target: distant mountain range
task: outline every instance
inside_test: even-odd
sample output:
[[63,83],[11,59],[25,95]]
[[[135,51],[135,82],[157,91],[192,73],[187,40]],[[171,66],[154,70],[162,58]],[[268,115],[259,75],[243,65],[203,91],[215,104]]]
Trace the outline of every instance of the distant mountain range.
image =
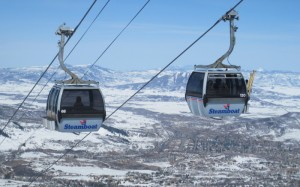
[[[118,86],[118,88],[129,88],[136,89],[138,85],[148,81],[152,77],[160,70],[152,70],[130,71],[125,72],[112,70],[95,65],[90,70],[88,65],[83,65],[73,66],[67,65],[71,70],[80,77],[86,74],[83,79],[98,81],[102,86],[111,87]],[[176,90],[185,88],[189,75],[192,71],[192,69],[182,68],[175,67],[175,68],[168,69],[156,78],[149,86],[153,88],[171,89]],[[294,86],[300,86],[300,73],[293,72],[269,71],[258,71],[255,80],[255,85],[271,85]],[[1,75],[0,83],[11,82],[36,82],[46,67],[28,67],[26,68],[0,68],[0,77]],[[58,67],[53,67],[47,72],[42,80],[43,83],[53,75],[52,81],[69,79],[70,77]],[[249,76],[250,71],[243,71],[245,78]]]

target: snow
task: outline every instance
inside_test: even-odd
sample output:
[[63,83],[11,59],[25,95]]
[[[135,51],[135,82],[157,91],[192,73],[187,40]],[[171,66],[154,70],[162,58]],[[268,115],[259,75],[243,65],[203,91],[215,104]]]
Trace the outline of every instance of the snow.
[[37,152],[26,152],[22,154],[21,157],[24,158],[34,158],[47,157],[48,155],[43,153]]
[[300,141],[300,129],[288,129],[285,133],[285,134],[279,137],[277,137],[273,140],[280,141],[290,140],[292,139],[298,141]]
[[266,160],[264,159],[258,158],[251,156],[236,156],[232,158],[232,162],[230,163],[225,163],[217,164],[214,168],[220,171],[231,171],[229,172],[235,171],[250,170],[250,167],[258,168],[262,169],[263,168],[265,170],[260,170],[260,172],[264,172],[268,169],[267,168],[264,164],[261,164],[261,162],[266,162]]
[[296,87],[290,87],[279,85],[269,85],[267,86],[261,86],[260,88],[264,90],[266,92],[271,92],[281,94],[290,95],[288,96],[299,95],[300,93],[300,88]]
[[147,163],[143,162],[143,164],[150,166],[155,166],[165,168],[169,167],[172,165],[168,162],[155,162]]
[[13,187],[25,185],[28,185],[28,182],[14,180],[8,179],[0,179],[0,186],[7,187]]
[[[284,74],[272,75],[260,73],[257,76],[257,83],[255,82],[251,98],[257,97],[261,100],[250,100],[249,114],[241,114],[242,118],[254,119],[272,117],[283,115],[288,112],[299,112],[299,100],[290,98],[300,96],[300,87],[292,85],[287,86],[271,84],[269,83],[279,79],[290,80],[285,78]],[[147,88],[136,96],[145,98],[141,100],[133,99],[123,106],[137,109],[142,108],[154,112],[172,115],[185,115],[190,114],[188,107],[184,99],[184,89],[175,90],[161,89],[151,89]],[[66,141],[73,142],[77,141],[86,135],[86,133],[82,133],[78,135],[67,133],[61,133],[54,131],[49,131],[43,127],[36,130],[31,129],[24,132],[16,129],[11,139],[6,139],[0,148],[0,150],[7,150],[13,147],[17,149],[20,144],[27,141],[26,148],[31,148],[42,147],[45,149],[65,150],[65,146],[70,146],[74,144],[63,145],[57,141]],[[113,126],[117,128],[126,129],[130,129],[130,135],[127,139],[132,142],[139,148],[151,148],[154,138],[149,137],[140,137],[140,134],[135,132],[135,130],[146,129],[153,129],[154,125],[160,124],[160,120],[154,118],[136,114],[132,111],[126,111],[122,109],[118,111],[109,119],[105,123]],[[19,104],[24,97],[16,97],[15,94],[25,95],[32,87],[33,83],[25,80],[16,87],[16,82],[6,81],[0,88],[0,93],[7,94],[0,97],[0,104],[11,105]],[[108,116],[112,112],[133,94],[137,91],[130,89],[119,89],[112,87],[104,87],[102,90],[105,96],[106,106]],[[128,75],[125,82],[136,83],[145,82],[157,72],[157,70],[150,70],[142,72],[135,71],[124,73],[120,73],[121,76]],[[109,132],[101,128],[98,132],[93,133],[83,141],[97,142],[100,145],[97,148],[100,152],[108,150],[118,144],[100,146],[102,142],[101,137],[105,137]],[[276,139],[282,141],[289,139],[300,140],[297,136],[298,131],[296,130],[287,133],[283,136]],[[34,102],[30,108],[36,109],[36,107],[41,109],[45,107],[45,103]],[[45,100],[51,85],[48,85],[41,96]],[[159,98],[167,96],[178,100],[164,101]],[[168,71],[163,75],[172,75],[173,72],[175,77],[179,76],[178,72]],[[295,80],[299,79],[299,76],[292,74],[287,76],[292,76]],[[262,101],[274,104],[274,106],[262,104]],[[21,124],[25,127],[37,125],[35,124]],[[155,95],[156,100],[154,101],[147,98]],[[41,88],[41,84],[34,91],[36,94]],[[76,149],[81,150],[86,148],[79,145]],[[38,67],[32,67],[31,71],[37,71]],[[271,95],[275,95],[281,99],[273,99]],[[260,81],[264,78],[269,81]],[[263,90],[258,93],[256,89]],[[93,147],[87,150],[96,149]],[[26,68],[21,69],[25,72]],[[162,126],[159,130],[163,130]]]
[[79,180],[90,181],[90,180],[94,181],[93,177],[91,176],[79,176],[75,175],[77,176],[69,175],[61,175],[57,177],[53,177],[53,178],[60,179],[75,180]]
[[117,122],[115,123],[118,127],[122,128],[126,128],[139,129],[142,127],[148,128],[153,124],[155,124],[159,122],[160,121],[150,118],[148,118],[144,116],[140,115],[136,115],[131,112],[119,110],[118,113],[117,111],[113,117],[113,119]]
[[219,165],[216,167],[214,167],[218,170],[233,171],[237,170],[241,170],[243,169],[236,165],[227,165],[223,164],[225,165]]
[[73,166],[65,166],[55,165],[52,167],[56,170],[60,170],[65,173],[76,175],[81,175],[85,176],[90,175],[101,175],[120,176],[124,176],[129,172],[134,172],[150,174],[156,171],[148,170],[120,170],[108,168],[103,168],[87,166],[79,166],[81,167]]
[[251,103],[248,110],[248,113],[240,115],[242,116],[240,117],[251,119],[265,118],[270,117],[280,116],[287,113],[288,112],[279,107],[274,107],[270,106],[267,108],[264,106],[260,106],[259,104],[255,103]]
[[[143,115],[142,110],[154,112],[158,114],[173,115],[191,115],[188,107],[184,99],[184,89],[180,88],[176,90],[168,90],[168,88],[146,88],[105,122],[106,125],[124,130],[129,133],[129,137],[124,137],[118,134],[114,134],[102,128],[97,132],[92,133],[79,144],[74,150],[82,150],[95,153],[99,153],[111,151],[117,151],[119,152],[130,149],[150,149],[154,146],[153,142],[158,142],[168,137],[161,137],[165,132],[160,119],[147,114]],[[286,80],[291,74],[277,76],[275,75],[258,75],[258,80],[267,80],[265,81],[254,81],[254,87],[250,102],[249,113],[241,115],[241,119],[257,119],[273,117],[279,117],[289,112],[300,112],[300,88],[294,80],[298,80],[299,76],[295,74],[293,80]],[[46,129],[38,124],[30,123],[20,123],[26,129],[23,131],[16,128],[10,123],[5,131],[12,137],[5,139],[0,147],[0,151],[5,151],[19,148],[25,151],[31,149],[45,149],[61,151],[63,152],[84,137],[88,133],[82,133],[78,135],[70,133],[62,133]],[[130,89],[119,89],[112,86],[117,85],[137,83],[141,83],[145,82],[157,72],[157,69],[144,72],[128,72],[126,78],[118,77],[111,82],[105,82],[106,86],[101,89],[105,97],[107,113],[109,115],[126,100],[136,92],[136,90]],[[85,159],[78,159],[79,162],[85,163],[85,166],[54,165],[53,167],[56,171],[60,170],[65,173],[55,177],[60,178],[79,180],[92,180],[92,175],[109,175],[117,177],[124,177],[128,172],[151,173],[156,171],[146,170],[121,170],[110,168],[102,168],[94,166]],[[32,80],[21,79],[25,82],[19,83],[7,81],[0,86],[0,105],[14,105],[19,104],[33,86]],[[225,173],[224,174],[218,173],[213,177],[227,177],[227,173],[248,170],[247,165],[259,168],[268,168],[263,164],[259,164],[266,160],[263,158],[259,158],[251,156],[236,156],[231,159],[230,164],[217,164],[214,168]],[[37,171],[41,171],[48,162],[52,162],[63,153],[51,153],[50,156],[44,153],[32,151],[22,153],[21,158],[30,161],[34,160],[39,161],[32,164]],[[284,134],[279,137],[275,130],[270,130],[262,133],[258,132],[252,136],[261,135],[269,135],[273,137],[272,141],[282,141],[291,140],[300,141],[300,129],[286,129]],[[142,163],[147,165],[167,168],[172,165],[168,162],[158,162]],[[111,141],[107,138],[112,136],[124,138],[130,142],[127,144]],[[7,186],[11,184],[14,186],[23,185],[17,181],[0,180],[0,185]],[[30,108],[43,110],[45,103],[41,102],[34,102]],[[144,132],[148,130],[155,131],[159,131],[159,136],[145,136]],[[222,124],[229,124],[240,119],[240,118],[226,118]],[[46,87],[41,97],[45,101],[51,85]],[[34,92],[34,96],[41,87],[39,85]],[[215,160],[222,160],[224,156],[220,156]],[[175,72],[171,71],[166,73],[168,76]],[[26,141],[26,147],[19,146]],[[127,182],[126,185],[134,185],[133,183]],[[285,79],[277,84],[277,80]],[[6,119],[0,121],[1,123],[5,123]],[[176,72],[175,77],[180,76]],[[37,71],[35,67],[31,70]],[[244,129],[240,131],[244,134]],[[0,143],[4,139],[0,138]],[[47,157],[46,161],[42,160]],[[127,73],[123,73],[123,77]]]
[[129,105],[137,108],[141,107],[146,108],[146,109],[151,111],[156,112],[167,114],[176,114],[189,113],[189,109],[186,103],[184,102],[136,102],[135,104]]
[[238,163],[241,164],[239,163],[243,163],[256,162],[260,159],[259,158],[248,156],[249,157],[241,156],[237,156],[232,159],[234,160]]

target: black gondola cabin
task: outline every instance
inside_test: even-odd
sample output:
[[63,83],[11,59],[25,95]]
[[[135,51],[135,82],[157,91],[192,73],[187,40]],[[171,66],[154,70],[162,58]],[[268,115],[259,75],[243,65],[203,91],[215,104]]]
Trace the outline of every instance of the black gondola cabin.
[[55,85],[50,91],[48,97],[46,109],[46,117],[44,122],[48,129],[56,130],[62,132],[85,132],[98,131],[106,117],[105,103],[104,102],[103,96],[98,86],[86,85],[71,85],[61,84],[59,85]]
[[246,83],[241,72],[235,70],[209,69],[204,70],[195,70],[190,76],[187,85],[186,91],[185,98],[188,104],[190,111],[195,115],[207,117],[237,116],[241,115],[242,113],[246,112],[247,108],[249,97],[247,92]]

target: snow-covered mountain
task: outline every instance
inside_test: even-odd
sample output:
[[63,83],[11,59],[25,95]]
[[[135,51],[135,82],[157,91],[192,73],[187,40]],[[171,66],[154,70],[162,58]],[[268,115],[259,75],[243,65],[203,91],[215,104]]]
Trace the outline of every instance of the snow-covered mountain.
[[[39,178],[36,184],[45,184],[49,186],[55,186],[62,184],[91,186],[97,184],[132,186],[186,186],[190,184],[203,186],[232,184],[239,185],[263,185],[272,183],[278,186],[287,186],[296,184],[300,179],[299,165],[300,159],[297,155],[300,150],[300,73],[287,72],[259,71],[256,76],[250,102],[250,112],[237,118],[226,118],[219,120],[195,117],[189,111],[184,99],[185,87],[191,70],[174,68],[164,72],[105,122],[104,127],[97,132],[90,135],[79,144],[66,156],[46,173],[44,178]],[[5,138],[0,133],[0,185],[8,185],[8,180],[1,180],[1,176],[8,179],[15,185],[27,184],[31,176],[38,176],[40,171],[56,160],[68,149],[86,135],[86,132],[79,135],[62,133],[45,129],[41,124],[41,118],[44,114],[45,102],[49,91],[55,80],[60,80],[68,78],[65,73],[59,70],[37,98],[35,98],[48,80],[56,71],[57,67],[49,70],[12,121],[3,131],[10,138]],[[155,75],[159,70],[136,71],[122,72],[96,66],[83,78],[97,80],[105,97],[108,115],[112,112]],[[35,82],[46,67],[29,67],[27,68],[0,68],[0,116],[1,128],[5,125],[9,118],[31,89]],[[68,66],[81,77],[85,73],[87,66]],[[249,77],[250,71],[244,71],[244,77]]]
[[[84,76],[83,78],[87,80],[89,79],[98,81],[104,86],[111,87],[109,86],[126,85],[132,83],[143,83],[147,81],[160,70],[132,71],[124,72],[112,70],[95,65],[90,69],[90,65],[83,65],[73,66],[67,65],[71,70],[80,77]],[[296,87],[300,86],[300,73],[296,72],[267,71],[258,71],[255,80],[260,85],[279,85],[291,87]],[[36,82],[46,67],[27,67],[23,68],[0,68],[1,83],[14,82]],[[189,75],[192,71],[192,69],[178,68],[174,68],[171,70],[167,70],[160,75],[153,81],[152,86],[159,88],[170,88],[179,89],[186,84]],[[58,67],[51,67],[47,72],[42,80],[51,78],[54,73],[52,81],[57,80],[63,80],[68,79],[68,75],[64,72]],[[250,71],[243,71],[246,78],[249,76]]]

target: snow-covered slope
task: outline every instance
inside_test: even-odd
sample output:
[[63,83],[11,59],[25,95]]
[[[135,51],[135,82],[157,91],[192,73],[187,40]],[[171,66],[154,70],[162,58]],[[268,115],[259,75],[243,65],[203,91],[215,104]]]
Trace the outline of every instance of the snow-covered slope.
[[[85,139],[48,174],[52,176],[57,180],[69,180],[100,181],[107,185],[107,177],[103,177],[103,173],[107,173],[115,181],[121,181],[128,185],[154,185],[171,183],[171,179],[177,182],[187,180],[180,177],[189,175],[194,184],[205,181],[210,181],[206,184],[220,184],[224,178],[229,179],[241,178],[245,182],[249,182],[257,168],[261,168],[260,176],[267,176],[279,168],[279,164],[272,166],[265,164],[269,162],[275,163],[280,159],[299,150],[300,116],[300,73],[286,72],[258,72],[254,82],[254,86],[250,102],[250,112],[238,118],[226,118],[222,120],[218,120],[195,117],[189,111],[184,99],[185,87],[191,70],[177,69],[165,71],[160,75],[121,109],[105,121],[105,126]],[[4,131],[10,138],[0,135],[0,150],[5,155],[0,155],[0,162],[13,169],[16,176],[22,176],[11,161],[22,160],[25,170],[33,175],[47,166],[86,135],[86,132],[79,135],[60,133],[45,129],[41,124],[41,118],[44,114],[45,102],[49,91],[55,80],[69,78],[60,69],[36,99],[35,97],[57,68],[53,68],[45,76],[29,97],[17,115]],[[120,72],[95,66],[84,78],[97,80],[105,97],[108,115],[112,112],[133,94],[146,82],[160,70]],[[0,69],[0,116],[1,128],[5,125],[9,118],[31,89],[45,67],[30,67],[15,69]],[[69,67],[80,76],[84,75],[88,66]],[[208,178],[214,171],[214,177],[219,178],[218,182],[214,183]],[[141,182],[141,175],[152,178],[147,181]],[[249,77],[250,71],[244,71],[245,78]],[[291,151],[280,154],[285,148]],[[289,160],[297,163],[297,157]],[[262,178],[256,176],[258,181],[263,182]],[[284,171],[278,172],[283,176]]]

